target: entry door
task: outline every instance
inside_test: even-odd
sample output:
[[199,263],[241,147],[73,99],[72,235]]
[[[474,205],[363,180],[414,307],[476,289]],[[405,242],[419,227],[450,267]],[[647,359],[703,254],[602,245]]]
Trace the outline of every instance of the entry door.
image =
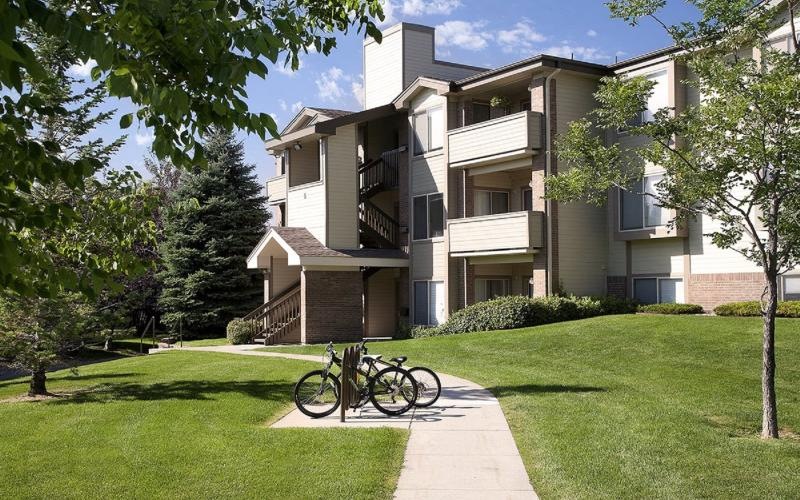
[[430,320],[432,325],[439,325],[445,321],[445,299],[444,282],[430,282],[429,303],[429,309],[431,317]]

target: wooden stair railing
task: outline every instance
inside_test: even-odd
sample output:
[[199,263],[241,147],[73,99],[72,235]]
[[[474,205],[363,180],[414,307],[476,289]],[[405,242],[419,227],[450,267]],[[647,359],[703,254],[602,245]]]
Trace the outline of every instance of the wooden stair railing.
[[383,240],[385,241],[386,245],[391,248],[399,248],[399,226],[398,222],[375,205],[368,201],[363,201],[359,206],[359,218],[361,222]]
[[251,322],[255,338],[265,338],[265,344],[272,344],[293,330],[299,322],[301,314],[301,297],[300,282],[298,281],[243,318],[246,321]]
[[401,154],[407,150],[404,146],[400,148],[382,153],[380,157],[376,159],[367,161],[358,167],[361,200],[363,201],[383,190],[394,189],[399,186],[399,167]]

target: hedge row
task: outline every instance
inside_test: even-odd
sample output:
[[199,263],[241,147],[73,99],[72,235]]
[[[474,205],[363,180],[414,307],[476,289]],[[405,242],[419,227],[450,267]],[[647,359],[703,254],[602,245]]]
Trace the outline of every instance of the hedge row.
[[639,312],[657,314],[683,315],[702,314],[704,311],[702,306],[694,304],[668,303],[660,303],[656,304],[642,305],[638,308]]
[[[716,307],[713,311],[719,316],[761,316],[761,306],[759,301],[746,301],[744,302],[737,302],[722,304]],[[800,301],[785,301],[778,303],[777,316],[788,318],[800,318]]]
[[444,323],[436,327],[415,327],[410,334],[416,338],[480,331],[487,331],[513,329],[611,314],[627,314],[636,312],[636,305],[632,301],[608,297],[595,298],[591,297],[543,297],[530,299],[522,296],[508,296],[474,304],[456,312]]

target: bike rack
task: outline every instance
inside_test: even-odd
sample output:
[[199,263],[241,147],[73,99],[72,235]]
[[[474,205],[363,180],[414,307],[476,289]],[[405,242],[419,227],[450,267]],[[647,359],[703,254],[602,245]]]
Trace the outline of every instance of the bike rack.
[[359,396],[357,393],[357,388],[350,381],[355,381],[357,386],[358,371],[357,370],[360,359],[360,354],[358,346],[352,346],[344,349],[342,360],[341,385],[340,422],[345,422],[346,412],[350,408],[353,403],[358,401]]

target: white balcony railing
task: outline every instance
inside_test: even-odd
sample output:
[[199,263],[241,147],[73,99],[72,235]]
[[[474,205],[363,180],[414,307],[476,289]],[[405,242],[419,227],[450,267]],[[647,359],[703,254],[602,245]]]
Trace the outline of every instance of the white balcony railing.
[[539,248],[543,247],[543,212],[524,211],[459,219],[452,219],[448,221],[450,252],[452,256],[457,256],[530,253]]
[[542,146],[542,114],[537,112],[525,111],[452,130],[448,132],[449,158],[450,166],[455,168],[472,167],[508,161],[531,156]]
[[269,202],[273,203],[286,200],[287,194],[287,189],[286,176],[282,175],[271,178],[266,181],[266,193],[269,198]]

